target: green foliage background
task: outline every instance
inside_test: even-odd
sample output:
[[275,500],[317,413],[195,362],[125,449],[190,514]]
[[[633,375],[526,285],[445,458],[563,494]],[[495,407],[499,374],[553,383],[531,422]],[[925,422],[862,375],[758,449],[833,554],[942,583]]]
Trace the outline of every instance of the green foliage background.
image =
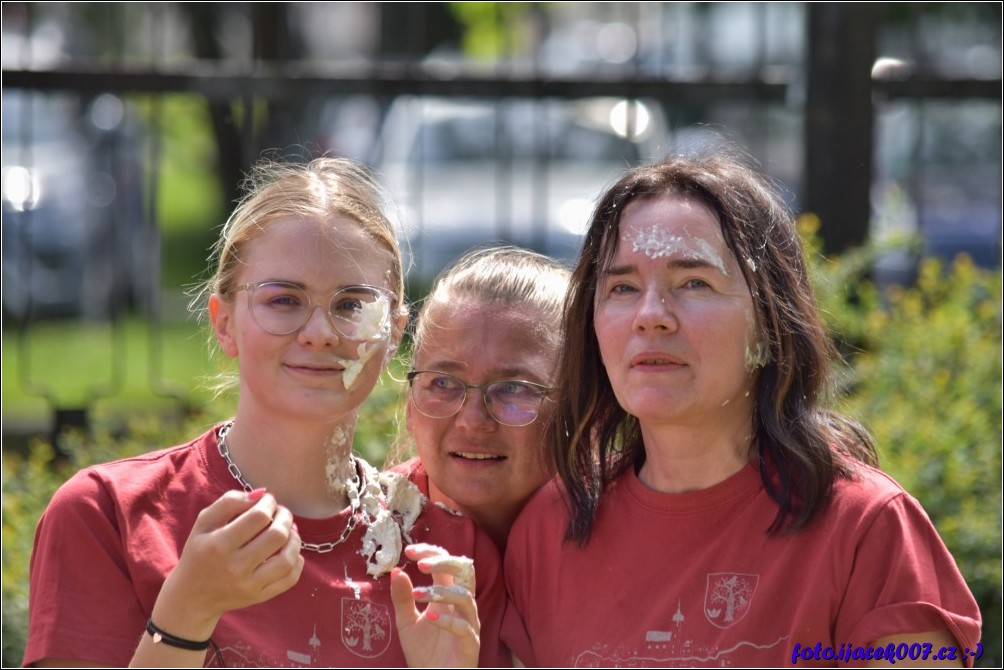
[[[1002,555],[1002,451],[1002,272],[981,270],[963,258],[947,268],[932,260],[922,262],[916,286],[879,291],[865,278],[875,251],[866,249],[828,260],[818,254],[812,219],[805,219],[805,232],[820,304],[846,358],[847,366],[842,370],[837,406],[863,421],[879,442],[882,466],[924,505],[959,565],[981,607],[984,622],[982,667],[1001,663]],[[2,538],[3,666],[20,665],[27,628],[28,562],[35,524],[55,488],[73,472],[86,465],[183,442],[226,414],[227,406],[211,404],[200,413],[175,419],[149,418],[136,420],[117,432],[97,426],[90,440],[71,435],[62,446],[70,458],[57,463],[50,444],[36,441],[27,455],[5,454],[2,472]],[[398,431],[401,388],[399,368],[384,377],[363,410],[355,448],[372,462],[380,463]]]

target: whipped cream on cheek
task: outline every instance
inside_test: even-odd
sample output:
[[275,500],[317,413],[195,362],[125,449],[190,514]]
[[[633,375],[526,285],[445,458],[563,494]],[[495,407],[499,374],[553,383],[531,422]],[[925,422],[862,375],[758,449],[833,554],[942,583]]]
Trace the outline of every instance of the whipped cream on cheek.
[[631,243],[633,252],[641,252],[651,259],[656,259],[679,254],[700,259],[708,263],[725,275],[729,275],[727,265],[714,248],[708,241],[700,238],[686,238],[671,234],[656,223],[646,229],[637,230],[633,240],[623,239],[624,244]]
[[383,298],[370,303],[363,303],[360,307],[360,319],[357,332],[357,339],[364,340],[370,340],[384,337],[389,335],[390,327],[389,313],[391,304]]
[[358,377],[365,365],[377,351],[387,344],[391,333],[391,325],[388,317],[390,307],[388,302],[384,300],[379,300],[372,303],[361,305],[361,317],[356,339],[369,340],[361,343],[357,346],[357,359],[349,359],[335,356],[335,361],[344,368],[342,380],[347,391],[351,391]]

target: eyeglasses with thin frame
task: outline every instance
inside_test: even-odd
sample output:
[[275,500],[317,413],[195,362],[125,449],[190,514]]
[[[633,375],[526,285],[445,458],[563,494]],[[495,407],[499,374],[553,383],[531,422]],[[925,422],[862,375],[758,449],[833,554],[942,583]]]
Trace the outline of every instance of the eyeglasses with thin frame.
[[481,385],[468,384],[456,376],[442,372],[426,370],[412,370],[407,375],[415,408],[424,415],[431,418],[448,418],[458,413],[466,401],[469,389],[480,390],[489,415],[500,424],[517,427],[529,425],[537,419],[542,403],[551,389],[546,386],[532,382],[517,380],[503,380]]
[[[392,308],[395,300],[389,291],[380,287],[365,285],[350,285],[337,290],[328,298],[325,312],[331,325],[340,336],[357,341],[368,341],[382,339],[389,332]],[[253,319],[263,330],[274,335],[287,335],[297,331],[307,323],[317,306],[323,307],[325,303],[315,303],[306,289],[295,283],[279,281],[263,281],[235,286],[233,291],[247,291],[250,311]]]

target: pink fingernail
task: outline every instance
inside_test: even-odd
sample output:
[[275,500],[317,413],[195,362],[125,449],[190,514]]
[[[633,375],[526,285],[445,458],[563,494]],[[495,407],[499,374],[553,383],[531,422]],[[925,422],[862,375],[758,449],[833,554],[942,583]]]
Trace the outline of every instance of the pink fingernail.
[[426,611],[426,617],[432,621],[437,621],[440,617],[439,613],[432,611]]
[[413,590],[414,596],[420,598],[427,597],[429,593],[429,589],[426,587],[415,587]]
[[248,493],[248,499],[252,502],[256,502],[262,498],[266,492],[266,488],[261,488],[255,489]]
[[298,528],[295,522],[293,522],[291,526],[293,532],[298,534]]

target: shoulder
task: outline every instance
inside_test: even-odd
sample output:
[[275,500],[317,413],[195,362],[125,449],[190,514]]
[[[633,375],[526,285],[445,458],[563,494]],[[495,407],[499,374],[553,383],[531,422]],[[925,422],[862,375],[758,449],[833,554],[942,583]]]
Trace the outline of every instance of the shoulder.
[[400,474],[416,485],[425,497],[429,497],[428,475],[420,458],[415,457],[391,467],[388,471],[392,473]]
[[900,509],[908,509],[918,511],[926,517],[920,504],[897,482],[889,475],[875,468],[864,465],[857,465],[850,478],[838,478],[834,483],[830,498],[823,510],[823,517],[830,521],[839,520],[856,521],[866,527],[875,521],[878,517],[892,513]]
[[854,478],[836,482],[832,499],[822,516],[824,530],[815,531],[827,534],[836,545],[834,554],[845,553],[848,574],[837,629],[844,639],[874,640],[885,636],[920,633],[946,627],[962,645],[973,645],[979,640],[980,613],[971,593],[952,556],[922,505],[890,476],[873,468],[861,467]]
[[541,541],[550,542],[562,540],[568,525],[569,511],[568,502],[559,478],[555,477],[535,491],[525,504],[510,529],[506,552],[507,556],[522,549],[531,550],[535,546],[540,546]]
[[192,493],[193,477],[203,481],[209,476],[206,466],[206,447],[208,442],[215,439],[213,430],[186,443],[110,462],[89,466],[77,472],[57,490],[45,512],[48,517],[73,509],[103,507],[110,504],[128,505],[137,499],[173,490],[190,497]]

